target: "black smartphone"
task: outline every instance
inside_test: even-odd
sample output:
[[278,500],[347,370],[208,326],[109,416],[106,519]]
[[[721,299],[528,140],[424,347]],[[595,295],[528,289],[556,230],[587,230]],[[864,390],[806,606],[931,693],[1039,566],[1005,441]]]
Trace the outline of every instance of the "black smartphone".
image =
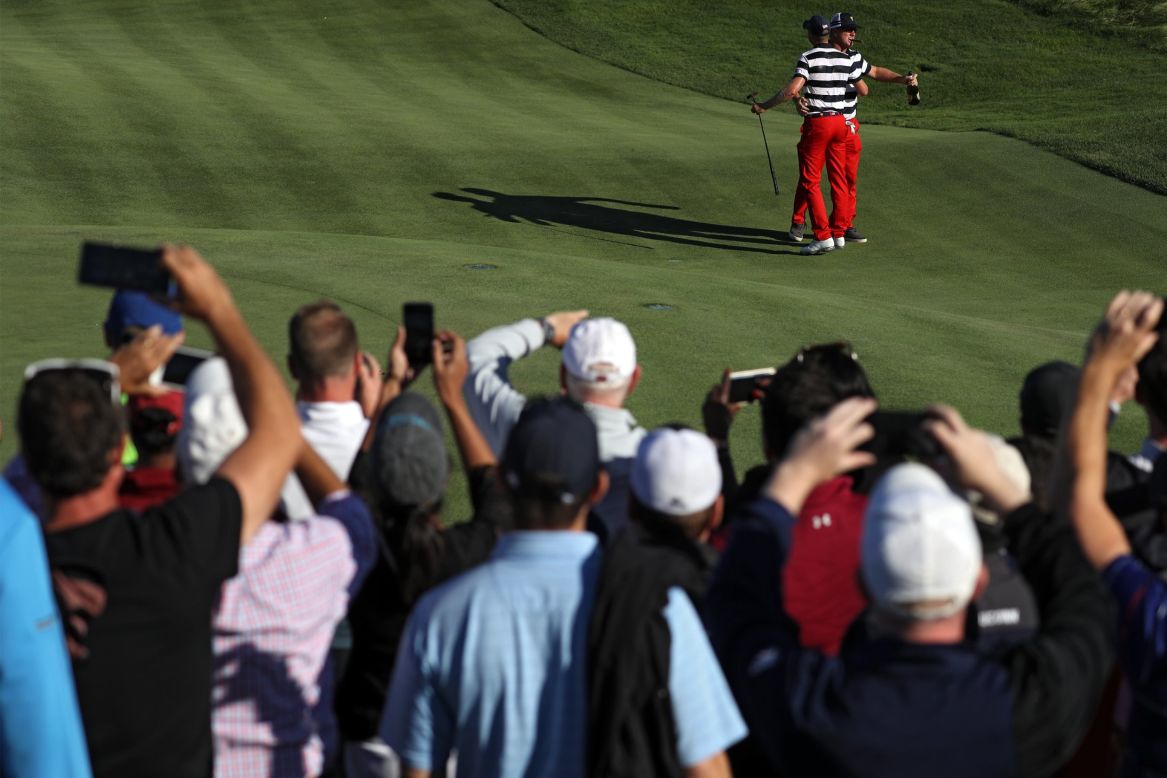
[[161,381],[164,385],[180,389],[184,387],[191,373],[204,361],[214,354],[209,351],[190,347],[180,346],[164,366]]
[[730,378],[729,402],[734,403],[755,401],[759,398],[754,396],[757,379],[767,378],[776,374],[776,368],[771,367],[732,372]]
[[403,314],[402,318],[406,331],[405,350],[410,366],[417,369],[432,362],[432,343],[434,336],[433,305],[427,302],[408,302],[403,305]]
[[83,284],[139,291],[164,296],[174,296],[174,282],[167,269],[162,265],[162,249],[149,250],[130,248],[95,242],[87,241],[82,244],[78,280]]
[[881,410],[873,412],[866,421],[873,426],[875,433],[872,439],[865,444],[861,448],[875,454],[880,460],[910,458],[923,461],[935,458],[941,454],[942,450],[938,443],[925,427],[925,423],[935,417],[927,411],[900,411]]

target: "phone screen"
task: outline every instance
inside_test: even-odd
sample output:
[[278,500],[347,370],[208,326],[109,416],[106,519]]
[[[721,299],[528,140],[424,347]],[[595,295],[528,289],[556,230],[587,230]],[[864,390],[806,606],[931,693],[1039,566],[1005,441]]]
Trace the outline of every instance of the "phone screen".
[[162,253],[160,249],[147,250],[128,248],[107,244],[87,241],[83,243],[80,261],[78,279],[81,284],[140,291],[160,295],[173,296],[173,280],[162,263]]
[[433,308],[432,304],[427,302],[410,302],[403,305],[403,322],[406,329],[406,337],[405,350],[410,365],[417,368],[430,363],[432,359],[432,343],[434,335]]
[[757,380],[771,377],[776,373],[776,368],[760,368],[751,370],[734,372],[730,374],[731,384],[730,382],[729,402],[733,403],[744,402],[752,402],[759,398],[754,396]]
[[164,367],[161,379],[161,383],[177,387],[184,387],[190,375],[205,359],[212,356],[212,352],[188,347],[179,347]]

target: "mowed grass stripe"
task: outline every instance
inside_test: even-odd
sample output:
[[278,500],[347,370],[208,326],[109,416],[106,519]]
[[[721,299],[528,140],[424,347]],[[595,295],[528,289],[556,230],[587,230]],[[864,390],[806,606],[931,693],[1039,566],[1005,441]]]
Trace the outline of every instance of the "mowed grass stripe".
[[[324,293],[350,307],[369,346],[380,351],[405,299],[434,299],[441,324],[468,334],[521,316],[577,306],[625,319],[637,334],[649,376],[632,405],[646,423],[697,419],[700,396],[724,366],[754,367],[784,359],[801,343],[851,337],[888,403],[911,407],[935,398],[958,402],[976,421],[1012,431],[1016,388],[1024,371],[1047,357],[1077,358],[1084,334],[1107,294],[1118,285],[1159,283],[1164,225],[1153,197],[999,136],[866,128],[859,222],[873,242],[818,259],[773,240],[788,224],[798,120],[792,113],[770,113],[765,120],[784,196],[772,196],[757,124],[743,104],[710,98],[636,77],[552,45],[486,2],[417,2],[402,9],[364,0],[347,0],[324,9],[308,2],[160,3],[145,12],[125,3],[54,6],[53,14],[5,5],[0,30],[4,115],[36,109],[16,143],[0,149],[1,186],[56,155],[36,126],[54,116],[35,102],[37,72],[71,83],[58,99],[60,143],[92,152],[83,193],[62,176],[40,189],[44,200],[3,197],[0,414],[13,407],[23,363],[47,354],[96,354],[107,293],[73,287],[77,244],[84,235],[145,244],[161,238],[190,240],[222,268],[270,354],[284,354],[286,318],[296,306]],[[515,368],[522,386],[553,391],[556,354],[549,351]],[[208,181],[160,180],[158,171],[203,169]],[[88,49],[62,67],[60,47],[88,35]],[[94,99],[86,69],[97,70],[113,105]],[[739,444],[755,456],[757,435],[744,419]],[[463,187],[502,193],[501,203],[464,192]],[[1136,239],[1119,245],[1110,239],[1117,225]],[[573,197],[613,198],[647,205],[576,201]],[[479,200],[478,206],[431,196],[436,192]],[[131,127],[115,124],[127,110],[142,113]],[[1134,441],[1138,430],[1125,420],[1119,433]],[[496,272],[464,269],[475,262],[498,265]],[[645,309],[652,301],[674,306],[669,312]],[[70,125],[70,112],[93,117]],[[20,79],[20,100],[6,85]]]

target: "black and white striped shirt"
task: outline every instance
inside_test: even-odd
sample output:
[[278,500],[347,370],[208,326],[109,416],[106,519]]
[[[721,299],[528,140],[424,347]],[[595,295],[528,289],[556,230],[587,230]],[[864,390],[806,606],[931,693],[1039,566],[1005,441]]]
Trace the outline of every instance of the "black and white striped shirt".
[[806,79],[806,95],[810,108],[810,116],[818,116],[836,113],[852,119],[856,112],[857,93],[853,84],[868,73],[872,67],[859,52],[853,51],[842,52],[830,46],[820,46],[804,52],[800,57],[794,74]]

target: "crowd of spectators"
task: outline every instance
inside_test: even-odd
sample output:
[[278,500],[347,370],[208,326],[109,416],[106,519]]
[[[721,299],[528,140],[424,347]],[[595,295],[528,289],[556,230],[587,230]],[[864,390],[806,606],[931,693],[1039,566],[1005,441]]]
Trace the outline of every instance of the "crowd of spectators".
[[[642,373],[633,334],[620,321],[568,310],[492,328],[467,341],[449,330],[435,334],[428,365],[409,364],[400,327],[383,361],[361,347],[354,323],[335,302],[314,301],[291,313],[287,360],[294,392],[252,335],[222,278],[191,247],[165,246],[162,260],[178,290],[168,305],[124,290],[113,296],[105,328],[107,359],[41,361],[27,367],[16,419],[21,449],[0,478],[0,774],[7,776],[411,776],[1167,776],[1167,416],[1167,342],[1163,298],[1121,291],[1085,340],[1083,364],[1045,363],[1020,380],[1020,434],[1007,438],[970,427],[956,409],[939,403],[913,415],[882,410],[862,362],[848,343],[807,345],[752,387],[762,411],[762,451],[740,479],[728,448],[735,414],[729,370],[703,400],[703,432],[676,423],[646,431],[631,414]],[[528,398],[510,382],[509,365],[546,345],[561,350],[560,395]],[[207,327],[216,349],[179,387],[156,380],[185,337],[180,314]],[[1145,413],[1148,437],[1136,453],[1108,450],[1107,428],[1129,400]],[[470,518],[443,509],[451,470],[443,414],[470,490]],[[428,366],[441,409],[409,387]]]

